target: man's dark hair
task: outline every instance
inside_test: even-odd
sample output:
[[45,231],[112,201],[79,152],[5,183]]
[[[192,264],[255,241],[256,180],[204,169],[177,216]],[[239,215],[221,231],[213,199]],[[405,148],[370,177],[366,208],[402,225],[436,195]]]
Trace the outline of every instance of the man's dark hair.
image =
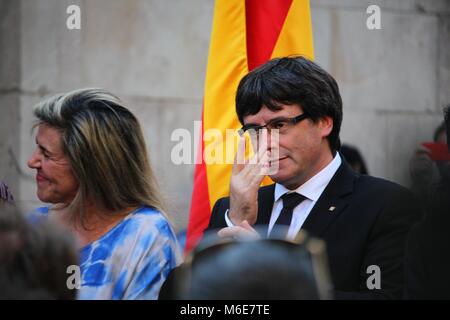
[[276,58],[253,70],[242,79],[238,87],[236,98],[236,111],[241,124],[245,116],[257,114],[264,105],[272,111],[281,110],[280,104],[290,105],[295,104],[300,105],[304,112],[315,122],[324,117],[329,116],[333,121],[333,128],[328,138],[330,148],[333,153],[340,148],[339,132],[342,120],[342,101],[337,83],[331,75],[315,63],[301,56]]
[[76,290],[70,290],[67,286],[67,266],[78,264],[78,254],[72,238],[65,232],[52,225],[43,222],[38,225],[32,225],[18,212],[12,207],[0,206],[0,300],[8,299],[76,299]]

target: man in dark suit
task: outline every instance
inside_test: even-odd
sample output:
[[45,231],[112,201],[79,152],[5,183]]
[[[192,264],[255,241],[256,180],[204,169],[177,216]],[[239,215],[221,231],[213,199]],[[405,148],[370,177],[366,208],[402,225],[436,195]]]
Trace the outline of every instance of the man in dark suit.
[[[359,175],[350,169],[338,152],[340,146],[339,133],[342,120],[342,103],[337,83],[332,76],[313,62],[301,57],[287,57],[272,60],[251,72],[242,79],[239,85],[236,98],[236,111],[242,125],[241,133],[249,132],[258,145],[255,151],[254,161],[244,161],[245,139],[241,139],[230,182],[230,197],[219,199],[213,209],[208,229],[224,228],[218,234],[224,236],[238,236],[243,233],[252,232],[252,225],[265,225],[268,234],[283,224],[287,226],[287,237],[293,237],[302,229],[325,240],[329,257],[330,270],[335,289],[335,298],[352,299],[401,298],[403,287],[403,260],[406,237],[411,227],[420,215],[419,208],[413,195],[403,187],[381,179]],[[265,174],[271,177],[275,184],[258,188]]]

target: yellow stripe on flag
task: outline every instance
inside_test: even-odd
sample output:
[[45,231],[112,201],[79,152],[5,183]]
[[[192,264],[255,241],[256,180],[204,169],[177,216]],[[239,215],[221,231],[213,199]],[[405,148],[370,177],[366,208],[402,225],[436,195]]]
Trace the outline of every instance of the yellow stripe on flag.
[[[215,5],[213,25],[206,78],[204,105],[204,131],[214,128],[220,130],[221,136],[225,138],[227,128],[237,130],[240,126],[235,111],[235,94],[240,80],[248,72],[246,52],[246,38],[245,1],[225,0],[218,0]],[[211,207],[219,198],[228,194],[231,171],[231,165],[217,164],[207,164],[207,176]],[[216,147],[223,148],[225,157],[225,148],[222,142],[212,139],[205,142],[205,151]]]
[[302,55],[310,59],[314,59],[313,38],[309,0],[294,0],[292,3],[284,24],[271,57],[273,58],[294,55]]

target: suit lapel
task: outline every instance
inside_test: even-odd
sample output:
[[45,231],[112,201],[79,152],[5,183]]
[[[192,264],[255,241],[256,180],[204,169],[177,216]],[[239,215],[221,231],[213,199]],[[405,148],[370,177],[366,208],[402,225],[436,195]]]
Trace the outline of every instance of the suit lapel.
[[260,188],[258,195],[258,214],[256,224],[265,226],[263,228],[266,233],[268,228],[273,207],[274,201],[274,196],[275,184],[274,184]]
[[329,225],[336,219],[337,219],[348,204],[348,197],[344,197],[353,192],[354,181],[358,176],[358,174],[351,170],[345,161],[342,159],[342,163],[326,188],[309,214],[302,227],[305,230],[313,236],[322,237]]

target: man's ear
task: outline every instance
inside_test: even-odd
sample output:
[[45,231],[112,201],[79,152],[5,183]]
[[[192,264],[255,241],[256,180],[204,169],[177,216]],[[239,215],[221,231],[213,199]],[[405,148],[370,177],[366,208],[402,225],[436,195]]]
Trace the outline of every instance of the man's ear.
[[325,137],[329,136],[333,128],[333,120],[331,117],[327,116],[319,119],[319,123],[323,137]]

